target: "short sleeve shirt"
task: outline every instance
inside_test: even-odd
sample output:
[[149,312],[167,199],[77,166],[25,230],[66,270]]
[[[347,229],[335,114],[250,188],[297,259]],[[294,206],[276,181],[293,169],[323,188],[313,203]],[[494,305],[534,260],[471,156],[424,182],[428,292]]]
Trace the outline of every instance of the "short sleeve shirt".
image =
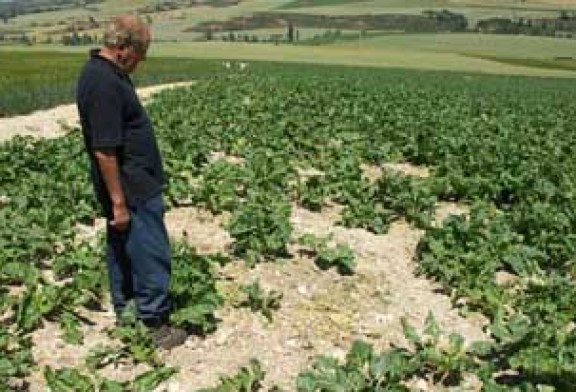
[[111,61],[99,55],[99,50],[93,50],[79,77],[77,85],[76,98],[84,139],[91,165],[91,174],[96,194],[105,211],[109,212],[111,207],[110,198],[95,158],[94,152],[100,150],[112,150],[116,152],[119,166],[120,179],[128,204],[133,207],[162,192],[165,182],[161,159],[152,124],[137,96],[131,80]]

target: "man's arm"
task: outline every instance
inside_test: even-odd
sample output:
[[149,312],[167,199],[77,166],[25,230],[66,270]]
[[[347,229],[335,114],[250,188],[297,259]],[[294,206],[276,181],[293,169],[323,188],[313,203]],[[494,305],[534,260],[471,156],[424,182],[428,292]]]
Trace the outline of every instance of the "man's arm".
[[101,173],[111,200],[113,209],[113,220],[109,222],[111,226],[120,231],[126,230],[129,224],[130,217],[126,202],[125,196],[120,181],[119,168],[116,154],[113,149],[102,150],[102,149],[94,152]]

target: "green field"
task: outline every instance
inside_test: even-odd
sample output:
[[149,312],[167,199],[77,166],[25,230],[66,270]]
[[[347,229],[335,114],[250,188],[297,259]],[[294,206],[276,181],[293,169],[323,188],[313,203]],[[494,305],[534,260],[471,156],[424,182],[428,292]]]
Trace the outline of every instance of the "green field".
[[[199,23],[211,20],[224,21],[234,17],[251,15],[257,12],[268,11],[311,13],[331,15],[345,15],[381,12],[418,13],[425,9],[448,9],[463,13],[469,18],[500,16],[516,17],[557,16],[560,9],[576,11],[576,6],[567,1],[522,1],[434,0],[419,0],[408,2],[397,0],[373,0],[348,2],[329,0],[316,7],[299,7],[307,2],[260,0],[246,0],[236,6],[216,8],[201,6],[161,12],[152,15],[152,25],[155,42],[151,50],[151,57],[174,57],[187,58],[280,61],[401,68],[408,68],[561,77],[572,77],[571,67],[553,62],[555,57],[574,57],[573,40],[541,37],[485,35],[475,34],[401,34],[373,32],[379,36],[360,40],[349,39],[329,46],[308,48],[283,45],[251,45],[216,42],[195,42],[204,34],[184,31]],[[91,11],[79,8],[71,11],[63,11],[21,16],[0,27],[0,29],[31,29],[39,33],[37,38],[54,27],[42,27],[42,23],[69,22],[87,19]],[[105,19],[117,13],[154,3],[149,0],[129,1],[108,0],[98,5],[99,11],[92,16]],[[283,33],[283,29],[258,29],[235,33],[255,35],[261,38]],[[33,50],[53,50],[65,52],[83,52],[86,48],[68,48],[56,45],[48,46],[36,45]],[[301,39],[309,39],[315,35],[325,33],[325,29],[301,28]],[[11,51],[14,47],[1,48]]]
[[[303,260],[307,277],[332,273],[330,285],[344,287],[349,302],[358,276],[374,278],[373,296],[391,279],[389,270],[380,271],[359,252],[352,251],[357,232],[381,239],[395,223],[423,234],[408,261],[465,315],[482,313],[487,341],[471,345],[457,334],[445,335],[430,313],[421,333],[400,316],[379,327],[403,329],[405,337],[389,342],[381,334],[347,325],[357,342],[340,338],[328,343],[346,353],[345,358],[308,358],[287,391],[310,392],[408,391],[414,381],[425,380],[430,391],[464,391],[470,379],[487,392],[570,392],[576,390],[576,159],[576,40],[539,37],[468,34],[386,34],[316,46],[262,43],[196,42],[199,34],[182,32],[197,23],[272,10],[337,15],[380,12],[417,13],[430,8],[451,8],[474,20],[489,16],[556,16],[559,9],[576,10],[571,1],[389,0],[346,1],[324,0],[309,8],[302,0],[247,0],[238,6],[223,8],[195,7],[154,14],[155,43],[134,77],[137,86],[183,80],[199,80],[190,88],[163,92],[146,107],[155,128],[169,181],[165,194],[170,209],[191,206],[200,213],[198,225],[217,222],[231,240],[221,253],[197,254],[192,244],[173,240],[172,322],[198,333],[204,342],[230,343],[219,334],[230,309],[245,306],[245,318],[264,316],[270,331],[286,328],[286,319],[275,325],[275,312],[282,308],[282,294],[296,287],[281,284],[267,292],[240,279],[265,278],[270,270],[283,279],[286,266]],[[43,140],[15,137],[0,146],[0,392],[30,381],[33,390],[72,391],[151,391],[167,380],[187,381],[204,375],[190,371],[191,355],[158,355],[144,328],[132,320],[105,333],[101,312],[109,305],[101,239],[78,237],[79,223],[90,227],[98,212],[89,182],[81,136],[73,131],[62,138]],[[0,46],[0,118],[74,101],[74,84],[89,47],[35,46]],[[333,228],[343,231],[350,242],[333,244],[331,237],[298,237],[292,215],[295,208],[310,214],[331,211],[337,207]],[[48,324],[56,329],[57,350],[86,349],[86,354],[55,366],[36,354],[33,337]],[[264,391],[265,371],[279,364],[254,362],[235,377],[221,380],[221,388],[208,391]],[[19,17],[1,28],[45,29],[37,24],[89,17],[89,10],[77,10]],[[154,2],[150,0],[106,0],[97,15],[103,18]],[[386,165],[399,163],[429,170],[430,177],[414,177],[385,170]],[[436,222],[435,211],[444,203],[464,209],[467,213]],[[282,28],[247,31],[262,36],[283,33]],[[242,344],[250,347],[253,330],[241,330]],[[320,29],[302,29],[302,39],[324,32]],[[368,178],[366,168],[383,169],[379,178]],[[253,345],[251,353],[266,355],[271,348]],[[226,265],[247,275],[221,273]],[[238,299],[221,288],[236,285]],[[318,331],[304,319],[307,337]],[[88,329],[104,347],[84,338]],[[248,67],[240,72],[238,61],[248,61]],[[369,310],[386,315],[386,307]],[[232,69],[223,67],[225,60],[234,62]],[[317,339],[332,339],[323,332]]]
[[[48,108],[61,103],[73,102],[76,78],[88,54],[38,51],[28,52],[1,51],[0,56],[0,94],[3,98],[0,102],[0,117],[28,112],[33,110]],[[138,86],[142,86],[167,82],[199,79],[219,72],[222,68],[219,62],[207,60],[175,59],[152,58],[143,64],[134,79]]]
[[[360,44],[363,48],[377,51],[400,50],[408,52],[466,54],[527,59],[552,59],[556,57],[571,57],[576,56],[576,47],[573,40],[543,37],[538,37],[515,35],[476,34],[446,33],[442,34],[391,34],[363,40]],[[357,47],[358,43],[350,42],[337,45],[344,47]]]
[[[214,8],[205,6],[185,7],[175,10],[153,13],[155,37],[160,40],[172,40],[187,41],[197,39],[201,34],[183,32],[187,29],[199,23],[212,20],[223,21],[235,17],[246,16],[265,11],[293,12],[309,14],[334,15],[350,15],[384,13],[419,14],[424,10],[437,9],[445,9],[464,14],[473,25],[480,18],[501,17],[517,18],[522,17],[557,17],[561,10],[575,11],[576,5],[569,2],[555,1],[544,2],[528,1],[519,2],[512,1],[444,0],[416,0],[408,2],[397,0],[375,0],[357,1],[323,0],[321,4],[313,7],[305,6],[308,2],[285,0],[246,0],[235,6]],[[0,25],[0,31],[21,30],[30,31],[40,39],[46,38],[48,32],[63,29],[66,25],[75,21],[86,21],[90,16],[100,20],[105,20],[120,13],[133,11],[137,7],[157,4],[151,0],[107,0],[97,5],[98,11],[85,8],[79,8],[21,16]]]
[[[200,35],[196,33],[186,33],[182,31],[198,23],[213,20],[226,20],[233,17],[248,15],[258,12],[271,10],[287,2],[289,0],[247,0],[242,2],[237,6],[215,8],[203,6],[190,7],[155,13],[153,17],[153,33],[156,39],[163,40],[183,39],[188,40],[196,38]],[[20,16],[10,20],[7,25],[0,25],[0,32],[4,30],[21,29],[35,31],[41,37],[48,31],[59,27],[38,27],[45,23],[55,24],[59,22],[70,22],[76,20],[86,20],[91,16],[104,20],[124,12],[133,12],[136,7],[157,4],[151,0],[108,0],[98,5],[99,11],[97,12],[81,8],[70,10],[50,12]]]
[[396,0],[368,0],[351,2],[339,1],[328,1],[323,5],[291,7],[286,9],[293,12],[332,15],[350,15],[372,13],[419,13],[424,10],[431,9],[449,9],[463,14],[473,20],[483,17],[492,17],[496,16],[517,17],[557,16],[560,10],[576,10],[576,4],[558,1],[543,2],[533,1],[491,1],[469,0],[414,0],[410,1]]
[[[376,39],[375,44],[365,44],[363,41],[316,47],[262,44],[227,43],[220,42],[199,43],[165,43],[155,46],[151,51],[155,56],[166,57],[176,56],[181,57],[274,61],[301,62],[319,64],[340,64],[338,65],[441,70],[447,70],[463,72],[475,72],[499,74],[513,74],[537,76],[564,77],[575,77],[573,73],[560,70],[536,68],[517,65],[504,64],[469,56],[465,53],[442,51],[437,51],[432,48],[426,51],[414,46],[407,45],[403,48],[401,44],[388,46],[380,45]],[[559,50],[554,53],[570,53]],[[488,51],[487,56],[493,52]]]
[[[231,43],[219,42],[157,42],[150,48],[150,60],[144,63],[136,76],[136,81],[141,85],[163,82],[196,79],[222,71],[221,60],[230,60],[324,64],[386,68],[425,69],[462,72],[572,78],[576,76],[572,61],[555,61],[553,57],[572,57],[574,53],[571,40],[535,37],[458,34],[426,34],[414,35],[392,34],[384,36],[329,45],[315,46]],[[0,47],[0,90],[3,96],[10,98],[0,101],[0,115],[14,114],[47,107],[72,100],[74,80],[86,55],[87,47],[50,46],[51,52],[45,52],[46,46],[27,47]],[[315,34],[322,31],[312,29],[303,32],[303,36]],[[267,30],[267,34],[280,30]]]
[[[265,11],[293,12],[332,15],[349,15],[371,13],[420,13],[426,9],[448,9],[465,14],[471,21],[491,16],[522,17],[558,16],[559,10],[576,10],[576,6],[567,1],[522,1],[434,0],[419,0],[408,2],[397,0],[340,1],[326,0],[314,7],[302,6],[311,3],[304,1],[245,0],[236,6],[216,8],[202,6],[159,12],[152,15],[153,36],[156,42],[151,49],[152,57],[167,57],[302,62],[311,63],[459,71],[558,77],[573,77],[571,64],[554,62],[555,57],[574,57],[573,40],[540,37],[463,34],[388,34],[373,32],[379,36],[360,40],[348,39],[330,46],[309,48],[284,45],[250,45],[215,42],[208,43],[196,42],[204,34],[184,31],[200,23],[212,20],[221,21]],[[43,25],[57,22],[70,23],[93,16],[103,20],[118,13],[153,4],[150,0],[126,1],[108,0],[96,6],[100,9],[95,13],[86,9],[78,9],[21,16],[11,20],[5,25],[0,25],[0,29],[31,30],[36,32],[34,36],[41,40],[45,32],[55,28]],[[283,29],[258,29],[235,33],[255,35],[262,39],[274,34],[284,33]],[[302,28],[300,38],[305,40],[324,33],[326,29]],[[70,48],[38,45],[31,49],[83,52],[86,48]],[[0,50],[12,50],[13,46],[5,48]]]
[[[233,241],[224,254],[198,255],[189,244],[174,243],[172,322],[192,329],[209,341],[220,327],[217,311],[234,305],[218,289],[218,284],[236,278],[216,272],[224,265],[289,265],[304,256],[310,272],[340,274],[339,279],[353,281],[357,271],[376,273],[346,246],[330,247],[325,238],[296,238],[289,217],[294,206],[317,212],[334,203],[342,207],[336,225],[381,235],[395,222],[404,222],[424,232],[413,259],[422,275],[437,282],[463,312],[480,311],[487,319],[488,341],[471,345],[458,335],[445,336],[431,314],[421,334],[402,318],[391,320],[403,326],[406,341],[377,351],[363,332],[354,332],[357,342],[333,342],[348,351],[345,359],[320,357],[304,366],[289,390],[301,392],[334,391],[407,391],[405,385],[416,377],[428,380],[431,390],[464,389],[465,381],[473,377],[488,391],[572,391],[576,386],[573,359],[576,355],[576,265],[574,260],[576,216],[575,145],[576,81],[436,72],[277,64],[242,75],[231,75],[198,82],[193,88],[164,92],[148,108],[158,134],[170,184],[166,194],[171,207],[192,203],[198,209],[227,217],[224,226]],[[7,315],[0,324],[1,380],[6,383],[28,378],[36,369],[31,335],[49,321],[58,325],[59,348],[89,345],[87,355],[63,366],[40,364],[42,381],[35,380],[34,388],[56,390],[152,390],[167,379],[189,376],[177,370],[191,359],[185,356],[157,355],[141,325],[130,323],[112,328],[110,340],[97,321],[99,344],[84,341],[84,325],[101,316],[100,306],[107,303],[105,270],[98,247],[75,237],[74,225],[89,222],[97,214],[87,176],[80,135],[72,133],[60,139],[35,141],[22,138],[0,145],[0,176],[3,180],[0,237],[0,314]],[[431,176],[420,179],[389,171],[373,181],[363,174],[363,165],[379,166],[393,162],[405,162],[430,168]],[[255,361],[250,369],[220,383],[234,388],[209,391],[265,390],[256,386],[267,377]],[[277,328],[270,293],[252,286],[249,306],[252,312],[269,312],[270,328]],[[450,201],[472,206],[468,216],[449,216],[442,224],[432,223],[436,203]],[[120,365],[135,370],[127,380],[112,380],[105,370]],[[214,152],[242,159],[234,163],[225,159],[209,160]],[[291,250],[297,242],[306,248],[305,256]],[[285,292],[296,288],[281,286],[273,289]],[[303,174],[302,169],[314,169],[317,175]],[[268,347],[252,348],[264,356]],[[378,271],[384,282],[389,271]],[[253,267],[250,271],[252,277],[261,270]]]

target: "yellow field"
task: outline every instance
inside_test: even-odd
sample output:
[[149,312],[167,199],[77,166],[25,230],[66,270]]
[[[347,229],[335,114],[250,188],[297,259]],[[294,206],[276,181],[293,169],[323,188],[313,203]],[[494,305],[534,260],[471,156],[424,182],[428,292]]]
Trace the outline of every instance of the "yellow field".
[[[569,40],[545,38],[464,34],[447,34],[429,35],[401,35],[381,37],[355,42],[347,42],[334,45],[316,46],[304,46],[215,42],[156,42],[151,46],[150,57],[178,57],[212,59],[276,61],[382,67],[455,71],[554,77],[576,77],[576,72],[565,70],[547,69],[499,63],[477,57],[513,57],[521,59],[552,59],[552,56],[572,56],[573,41]],[[4,47],[0,46],[0,50],[50,50],[66,52],[87,52],[88,47],[66,47],[59,45],[38,45],[32,47],[12,46]]]
[[[365,39],[361,43],[362,47],[376,51],[398,50],[420,52],[445,53],[516,58],[545,59],[552,59],[556,57],[571,57],[576,56],[574,40],[568,39],[514,35],[506,35],[463,33],[442,33],[438,34],[393,34]],[[351,48],[356,47],[359,43],[349,42],[344,42],[336,45]]]
[[[185,33],[184,30],[199,23],[211,20],[223,21],[233,17],[250,15],[256,12],[273,11],[333,15],[371,14],[376,13],[403,13],[418,14],[427,9],[441,9],[446,8],[463,14],[473,23],[479,19],[496,16],[513,17],[556,17],[560,9],[576,10],[576,2],[569,0],[526,0],[522,1],[514,0],[501,1],[492,0],[374,0],[345,4],[313,7],[281,9],[292,0],[245,0],[237,6],[212,8],[213,7],[191,7],[156,13],[152,15],[156,38],[164,40],[191,40],[198,37],[198,33]],[[75,9],[19,16],[0,26],[0,30],[25,30],[35,32],[40,39],[49,31],[60,30],[73,21],[86,20],[91,17],[101,20],[121,13],[132,12],[138,8],[159,3],[152,0],[107,0],[95,6],[99,11],[79,7]]]

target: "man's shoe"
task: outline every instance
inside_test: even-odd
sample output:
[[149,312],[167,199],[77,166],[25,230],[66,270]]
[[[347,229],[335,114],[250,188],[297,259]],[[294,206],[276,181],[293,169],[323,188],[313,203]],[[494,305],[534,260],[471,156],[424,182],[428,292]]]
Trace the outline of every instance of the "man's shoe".
[[182,345],[186,340],[189,334],[183,329],[171,326],[167,324],[162,324],[161,326],[155,327],[150,328],[150,335],[154,344],[162,349],[169,350],[175,347]]

